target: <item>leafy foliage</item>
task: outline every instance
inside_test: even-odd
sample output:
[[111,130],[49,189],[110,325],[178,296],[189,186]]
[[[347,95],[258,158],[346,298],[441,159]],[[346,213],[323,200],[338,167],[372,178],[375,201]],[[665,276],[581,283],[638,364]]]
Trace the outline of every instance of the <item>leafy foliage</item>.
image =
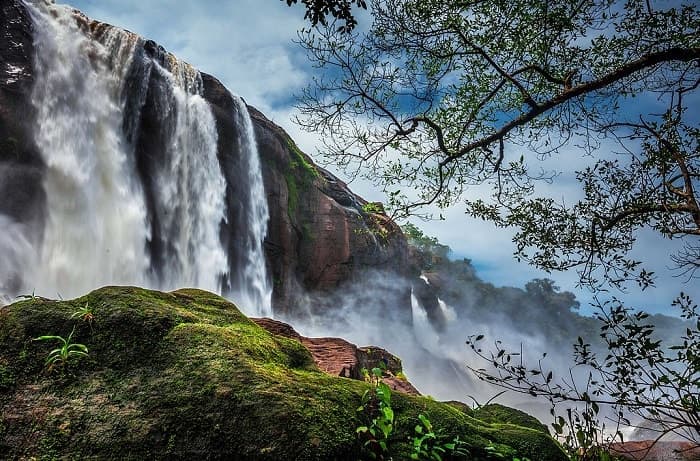
[[[609,283],[621,285],[632,279],[644,287],[653,282],[653,275],[628,254],[640,229],[649,228],[668,238],[684,238],[688,245],[676,254],[678,270],[692,276],[698,265],[700,225],[697,182],[700,177],[700,133],[693,107],[700,81],[700,14],[695,4],[603,0],[551,1],[376,0],[372,3],[373,23],[368,33],[340,34],[330,27],[302,33],[299,40],[317,66],[336,70],[316,77],[301,96],[299,123],[308,130],[319,132],[325,144],[322,153],[328,162],[345,169],[348,175],[367,177],[387,192],[394,215],[428,214],[422,207],[432,204],[443,208],[463,200],[467,188],[484,185],[492,190],[490,197],[465,199],[467,213],[516,230],[517,256],[546,270],[578,269],[584,283],[596,286]],[[538,188],[541,183],[559,180],[558,167],[542,161],[562,156],[578,170],[574,176],[580,186],[578,195],[557,200]]]
[[451,250],[448,246],[440,243],[437,238],[425,235],[420,229],[411,223],[406,223],[401,228],[410,244],[422,253],[429,253],[430,258],[433,259],[437,258],[442,261],[447,260]]
[[418,416],[420,423],[414,427],[415,434],[412,440],[413,444],[413,452],[410,459],[418,460],[442,461],[442,457],[446,454],[453,456],[458,455],[464,456],[470,454],[466,448],[466,444],[457,437],[450,442],[441,442],[436,434],[430,421],[425,415],[419,414]]
[[[358,412],[369,414],[371,421],[369,425],[359,426],[355,431],[365,439],[363,445],[371,459],[392,459],[391,449],[388,443],[395,427],[394,414],[391,404],[391,389],[386,383],[382,382],[383,372],[382,368],[372,368],[371,374],[366,369],[362,370],[366,380],[373,384],[373,388],[365,391],[362,398],[362,404],[357,408]],[[466,443],[460,440],[459,436],[448,442],[442,441],[434,430],[431,422],[424,414],[418,414],[419,423],[414,428],[414,434],[411,440],[412,451],[410,458],[416,460],[442,461],[442,457],[446,454],[453,456],[469,456]]]
[[[575,368],[569,371],[569,378],[556,376],[554,371],[545,369],[542,360],[534,367],[518,359],[519,354],[506,350],[498,341],[494,351],[484,351],[482,347],[483,335],[470,336],[467,343],[476,354],[490,364],[495,371],[471,368],[479,378],[510,390],[548,399],[554,407],[563,402],[579,403],[581,407],[566,409],[566,418],[558,415],[553,427],[573,452],[596,453],[601,443],[608,442],[601,436],[606,433],[622,438],[618,425],[638,425],[641,421],[645,429],[657,432],[657,440],[669,433],[700,443],[700,318],[697,306],[686,294],[681,294],[674,304],[689,323],[684,335],[675,344],[664,344],[653,336],[654,326],[648,323],[648,314],[633,310],[614,299],[600,305],[598,317],[601,322],[601,336],[606,346],[606,355],[597,354],[580,336],[574,347]],[[617,426],[608,432],[601,422],[603,406],[611,410],[606,413]]]
[[83,344],[72,342],[72,338],[75,331],[74,327],[67,339],[60,336],[49,335],[41,336],[34,339],[37,341],[43,341],[50,340],[58,341],[62,344],[58,348],[51,350],[48,355],[46,361],[46,366],[50,371],[54,366],[59,365],[63,367],[70,361],[79,359],[88,356],[88,348]]
[[387,459],[389,451],[388,442],[394,428],[394,412],[391,406],[391,390],[388,385],[382,382],[383,372],[381,368],[373,368],[370,376],[367,370],[363,370],[366,378],[371,381],[374,387],[365,391],[362,397],[362,405],[356,410],[359,412],[368,412],[371,416],[371,423],[366,426],[361,426],[357,428],[356,432],[360,435],[365,437],[364,446],[368,451],[372,459]]
[[[700,12],[695,3],[598,0],[577,2],[555,1],[386,0],[372,2],[374,21],[368,33],[343,36],[329,28],[301,33],[300,41],[318,66],[331,66],[337,71],[317,77],[301,96],[299,124],[322,135],[327,162],[341,165],[351,177],[362,175],[383,188],[395,215],[426,214],[424,206],[448,207],[464,199],[467,188],[485,185],[491,195],[475,194],[465,200],[466,213],[515,230],[516,257],[547,271],[577,269],[580,283],[596,290],[654,285],[655,274],[630,252],[642,230],[650,230],[662,238],[682,240],[684,247],[673,255],[677,272],[693,279],[700,264],[700,131],[695,107],[700,83]],[[483,336],[470,337],[469,345],[497,371],[473,370],[481,377],[506,388],[550,399],[553,404],[569,401],[583,405],[554,423],[570,444],[588,456],[599,443],[601,406],[611,407],[613,422],[624,424],[628,412],[654,425],[660,433],[679,432],[698,440],[697,313],[690,299],[683,295],[675,302],[691,325],[679,340],[669,345],[659,343],[646,314],[636,313],[614,298],[599,303],[602,341],[608,350],[601,355],[582,338],[574,348],[575,370],[584,377],[581,387],[572,373],[564,382],[540,364],[530,368],[496,341],[494,351],[484,352],[479,344]],[[576,307],[575,300],[558,294],[550,281],[539,281],[525,289],[535,298]],[[560,199],[540,187],[561,178],[577,184],[578,190]],[[577,171],[560,172],[555,162],[564,160]]]
[[81,307],[72,314],[70,318],[79,318],[83,321],[88,323],[92,332],[93,324],[95,316],[93,307],[89,305],[89,302],[86,302],[84,306]]
[[[306,12],[304,18],[310,21],[312,26],[317,26],[318,24],[327,25],[327,17],[330,16],[338,20],[344,21],[344,24],[337,28],[337,32],[347,33],[353,30],[358,23],[352,12],[352,6],[363,9],[367,9],[366,0],[301,0],[301,2],[306,8]],[[298,3],[298,0],[282,0],[286,1],[288,6]]]

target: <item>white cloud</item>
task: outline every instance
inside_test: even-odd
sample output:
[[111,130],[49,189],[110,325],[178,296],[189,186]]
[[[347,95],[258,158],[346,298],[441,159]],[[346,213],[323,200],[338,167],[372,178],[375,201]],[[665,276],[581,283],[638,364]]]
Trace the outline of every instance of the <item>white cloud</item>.
[[75,0],[70,3],[90,17],[128,29],[158,43],[174,54],[205,72],[219,78],[231,91],[244,97],[248,102],[265,110],[273,107],[278,100],[288,100],[306,81],[305,62],[296,46],[291,41],[296,35],[296,31],[304,25],[302,8],[289,8],[281,1],[240,0],[191,2],[172,0]]

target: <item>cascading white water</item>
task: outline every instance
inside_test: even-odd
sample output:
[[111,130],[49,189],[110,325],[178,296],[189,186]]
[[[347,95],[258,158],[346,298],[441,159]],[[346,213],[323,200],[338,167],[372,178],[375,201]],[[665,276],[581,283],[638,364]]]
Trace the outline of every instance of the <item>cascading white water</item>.
[[200,74],[190,66],[179,63],[171,66],[172,73],[154,62],[154,71],[159,72],[168,84],[165,91],[161,92],[158,106],[162,108],[161,121],[169,134],[163,157],[163,162],[155,172],[155,211],[158,215],[159,235],[166,237],[170,250],[166,252],[164,261],[163,288],[171,289],[183,286],[194,286],[212,291],[220,290],[220,276],[228,271],[228,261],[219,239],[219,225],[224,219],[224,199],[226,186],[217,157],[217,134],[215,121],[208,104],[201,96],[202,84]]
[[[217,121],[205,97],[202,75],[188,64],[130,32],[92,21],[67,7],[54,4],[51,0],[24,0],[34,24],[34,79],[31,100],[35,115],[35,141],[46,168],[41,177],[46,211],[36,209],[37,221],[16,222],[12,216],[0,215],[0,224],[6,230],[0,238],[0,294],[35,293],[49,297],[80,295],[105,284],[132,284],[167,290],[187,286],[216,291],[226,289],[250,314],[271,316],[271,287],[267,275],[263,245],[269,216],[259,157],[252,122],[245,103],[238,97],[233,97],[238,151],[219,152]],[[241,168],[223,173],[221,164],[241,164]],[[234,215],[237,223],[226,222]],[[226,186],[229,180],[237,189]]]
[[[65,7],[43,0],[27,4],[35,25],[35,82],[31,100],[37,112],[36,141],[47,168],[44,185],[47,196],[47,213],[43,239],[23,277],[27,290],[53,297],[79,295],[104,284],[134,284],[166,289],[190,286],[219,291],[221,275],[228,271],[228,260],[219,239],[219,227],[224,218],[225,183],[217,158],[217,134],[215,121],[208,103],[202,97],[203,86],[200,74],[190,66],[167,54],[165,68],[148,58],[149,71],[158,72],[164,85],[159,95],[159,118],[167,137],[162,149],[162,161],[149,173],[154,184],[152,211],[158,217],[148,216],[143,187],[138,178],[134,148],[126,139],[124,123],[124,87],[138,41],[134,34],[102,24],[98,41],[89,34],[88,20]],[[154,276],[146,244],[154,233],[168,240],[158,278]],[[142,103],[131,104],[132,109],[140,112]],[[130,119],[138,120],[141,113],[134,113]]]
[[413,292],[413,290],[411,290],[412,323],[415,337],[419,342],[421,346],[430,351],[434,351],[439,350],[439,336],[428,319],[427,313]]
[[[35,82],[31,98],[37,112],[36,141],[47,167],[44,186],[47,197],[47,214],[43,242],[35,257],[34,270],[27,274],[27,289],[53,297],[57,295],[78,295],[104,284],[123,283],[145,284],[144,275],[149,263],[144,245],[147,235],[145,208],[141,191],[134,177],[134,166],[128,155],[121,129],[122,118],[119,96],[124,73],[130,60],[121,60],[121,65],[110,68],[106,65],[109,50],[97,42],[90,40],[79,27],[73,12],[68,8],[41,1],[27,5],[34,21],[35,63]],[[121,47],[133,47],[133,40],[120,41]],[[131,56],[131,49],[120,49],[123,56]]]
[[257,316],[272,317],[271,301],[272,291],[268,278],[264,257],[263,242],[266,235],[269,218],[269,213],[263,180],[259,154],[253,126],[249,113],[244,101],[240,97],[233,95],[239,131],[239,145],[241,149],[240,155],[246,160],[242,163],[247,165],[247,175],[249,190],[248,217],[247,235],[240,235],[236,237],[245,239],[246,256],[243,277],[244,282],[234,293],[240,306],[244,309]]
[[444,301],[438,297],[437,300],[442,313],[445,319],[449,322],[453,322],[457,320],[457,315],[454,309],[450,306]]

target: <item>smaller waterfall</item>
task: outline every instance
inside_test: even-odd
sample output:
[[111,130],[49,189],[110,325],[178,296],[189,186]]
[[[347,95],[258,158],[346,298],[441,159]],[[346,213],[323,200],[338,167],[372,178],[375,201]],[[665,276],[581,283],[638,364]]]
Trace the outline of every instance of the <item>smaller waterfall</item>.
[[163,248],[160,286],[165,289],[172,289],[184,286],[193,286],[216,292],[220,291],[220,277],[228,271],[228,260],[219,239],[219,225],[225,218],[223,213],[226,184],[217,157],[217,137],[216,124],[209,105],[201,95],[203,91],[200,73],[190,66],[170,57],[167,70],[154,61],[152,72],[157,73],[160,84],[153,91],[154,104],[161,109],[158,122],[163,132],[163,151],[151,174],[154,182],[152,220],[156,235],[161,239]]
[[445,319],[449,322],[453,322],[457,320],[457,315],[454,309],[444,301],[438,297],[437,299],[439,307]]
[[415,336],[422,347],[429,351],[436,351],[440,350],[439,344],[440,340],[439,336],[428,319],[427,313],[411,289],[411,298],[412,322]]
[[244,240],[245,257],[241,275],[237,273],[238,287],[234,286],[233,297],[246,312],[258,316],[271,317],[273,313],[271,305],[272,291],[268,278],[263,244],[267,231],[269,214],[263,180],[259,154],[253,126],[249,113],[244,101],[239,97],[234,95],[235,115],[239,129],[239,142],[242,167],[246,170],[243,174],[247,176],[249,190],[248,203],[243,205],[247,207],[247,227],[239,230],[244,233],[235,237]]

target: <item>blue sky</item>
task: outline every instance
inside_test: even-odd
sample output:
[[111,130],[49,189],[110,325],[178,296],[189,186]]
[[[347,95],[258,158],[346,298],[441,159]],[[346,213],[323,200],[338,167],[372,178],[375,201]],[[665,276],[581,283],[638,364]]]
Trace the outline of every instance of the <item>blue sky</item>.
[[[90,17],[122,27],[154,40],[179,57],[219,79],[233,92],[238,94],[288,131],[300,147],[313,156],[319,143],[314,135],[302,131],[289,120],[294,113],[294,96],[309,80],[313,71],[301,49],[292,42],[298,30],[305,26],[302,6],[288,8],[285,2],[277,0],[72,0],[69,4],[81,10]],[[547,275],[513,259],[514,246],[510,240],[511,232],[495,228],[490,224],[465,217],[462,207],[456,206],[443,212],[446,221],[415,223],[428,234],[451,246],[455,256],[471,258],[481,277],[497,285],[523,286],[530,279]],[[700,299],[700,290],[668,275],[670,244],[651,234],[643,234],[637,249],[664,277],[658,281],[658,288],[642,293],[633,290],[627,295],[630,302],[653,311],[662,311],[681,288]],[[585,306],[591,294],[575,289],[576,277],[574,273],[548,275],[563,289],[574,291]],[[354,191],[371,201],[384,201],[383,194],[367,182],[357,181],[351,185]],[[576,190],[570,174],[546,193],[571,199]],[[364,14],[359,17],[361,23],[368,18]],[[571,158],[566,158],[566,164],[571,167]]]

